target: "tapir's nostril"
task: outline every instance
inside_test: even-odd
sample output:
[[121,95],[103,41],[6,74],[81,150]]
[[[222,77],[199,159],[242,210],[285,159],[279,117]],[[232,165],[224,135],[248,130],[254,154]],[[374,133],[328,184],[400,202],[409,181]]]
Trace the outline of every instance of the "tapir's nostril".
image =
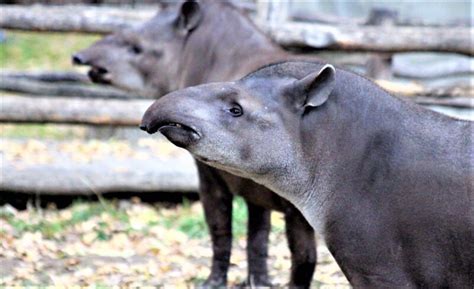
[[76,54],[72,56],[72,60],[73,64],[78,65],[85,65],[85,62],[81,56],[77,54]]
[[100,74],[104,74],[108,73],[108,70],[104,68],[100,67],[97,67],[97,72]]
[[147,131],[147,126],[143,124],[142,123],[139,127],[141,130],[146,131]]

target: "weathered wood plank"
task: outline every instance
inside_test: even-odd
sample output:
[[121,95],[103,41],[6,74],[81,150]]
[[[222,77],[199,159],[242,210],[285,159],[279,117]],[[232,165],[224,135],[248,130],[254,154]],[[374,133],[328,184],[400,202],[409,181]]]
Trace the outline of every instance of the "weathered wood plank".
[[474,37],[474,29],[469,27],[438,27],[376,26],[332,25],[309,23],[288,22],[271,25],[270,23],[260,22],[259,25],[265,31],[278,43],[283,46],[290,47],[308,47],[330,49],[362,51],[396,52],[415,51],[435,51],[452,52],[470,55],[474,55],[474,47],[471,41]]
[[23,93],[31,95],[67,96],[70,96],[86,98],[97,98],[124,99],[137,98],[137,95],[109,86],[90,85],[78,83],[70,83],[64,82],[50,83],[42,81],[34,80],[11,76],[0,77],[0,90],[18,93]]
[[394,54],[392,58],[392,68],[394,75],[404,77],[417,79],[426,78],[438,78],[445,77],[449,75],[474,74],[474,58],[463,55],[456,54],[436,53],[423,53],[418,52],[414,53],[406,53]]
[[[86,162],[77,162],[61,153],[51,154],[47,163],[33,163],[11,160],[4,158],[0,164],[0,191],[47,194],[72,195],[80,194],[87,195],[126,192],[196,192],[198,187],[198,179],[194,161],[190,155],[182,155],[178,157],[162,157],[154,155],[150,150],[142,150],[144,157],[140,158],[134,157],[125,157],[121,158],[110,156],[103,158],[96,158]],[[48,144],[56,149],[55,144]]]
[[153,101],[151,100],[115,100],[93,99],[67,98],[63,98],[11,96],[3,96],[0,103],[0,122],[22,122],[45,123],[63,123],[78,124],[128,126],[137,126],[140,122],[143,114]]
[[419,104],[424,105],[431,105],[444,106],[462,108],[467,108],[474,109],[474,98],[467,97],[445,98],[439,98],[427,97],[417,96],[419,97],[414,97],[413,100],[414,101]]
[[74,32],[105,34],[137,24],[152,17],[158,9],[158,7],[155,12],[153,9],[127,9],[86,6],[30,6],[0,5],[0,28],[39,31]]
[[[474,51],[471,41],[474,37],[474,29],[469,27],[423,27],[389,26],[338,25],[291,22],[280,23],[261,21],[257,21],[257,25],[269,34],[275,41],[284,46],[291,47],[303,47],[348,50],[357,50],[391,52],[410,51],[437,51],[452,52],[473,55]],[[0,6],[0,27],[4,28],[43,31],[71,31],[91,33],[107,33],[137,24],[153,16],[155,11],[149,10],[127,10],[78,6],[47,7],[41,6],[26,7],[16,6]]]
[[[0,122],[23,123],[57,123],[120,126],[138,126],[145,111],[152,104],[153,100],[115,100],[93,99],[36,97],[14,96],[3,96],[0,105]],[[409,99],[424,105],[429,105],[448,106],[460,108],[474,108],[474,98],[470,97],[442,98],[425,97],[417,95],[412,95]]]
[[91,83],[91,82],[86,74],[70,71],[20,71],[16,70],[14,71],[8,70],[0,71],[0,81],[4,78],[11,78],[31,80],[37,81],[50,82],[63,82],[86,83]]

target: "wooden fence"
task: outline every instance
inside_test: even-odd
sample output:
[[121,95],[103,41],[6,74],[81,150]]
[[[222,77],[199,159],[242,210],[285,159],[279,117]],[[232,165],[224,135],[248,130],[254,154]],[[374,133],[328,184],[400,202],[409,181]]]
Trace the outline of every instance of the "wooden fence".
[[[379,84],[393,93],[438,110],[464,117],[472,117],[474,91],[470,83],[474,71],[472,57],[474,50],[471,41],[474,37],[473,29],[469,27],[414,27],[351,25],[334,22],[330,24],[294,22],[287,16],[286,1],[258,1],[254,18],[258,26],[266,32],[279,44],[289,49],[313,53],[329,62],[345,66],[377,79]],[[2,123],[38,123],[83,124],[95,126],[132,127],[137,126],[145,110],[153,100],[140,98],[129,93],[111,87],[91,85],[85,75],[69,72],[45,72],[3,71],[0,77],[0,90],[16,95],[2,95],[0,118]],[[31,192],[50,194],[88,194],[127,191],[146,192],[169,191],[196,191],[198,185],[195,167],[190,157],[182,156],[179,161],[151,156],[147,158],[116,160],[92,160],[87,163],[76,163],[57,153],[49,162],[41,164],[18,163],[13,158],[2,161],[1,168],[0,191]],[[158,9],[140,9],[126,10],[118,8],[82,6],[9,6],[0,6],[0,28],[42,32],[47,31],[94,33],[104,34],[135,25],[153,16]],[[421,57],[402,52],[428,51],[447,55],[448,61],[429,62],[416,65],[410,59]]]

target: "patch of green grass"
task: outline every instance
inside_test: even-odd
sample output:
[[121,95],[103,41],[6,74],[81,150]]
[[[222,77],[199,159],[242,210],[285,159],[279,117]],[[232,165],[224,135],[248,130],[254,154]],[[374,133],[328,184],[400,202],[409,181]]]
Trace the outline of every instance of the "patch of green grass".
[[2,69],[27,70],[47,70],[58,69],[69,70],[73,68],[71,62],[71,55],[76,52],[87,47],[101,37],[97,35],[85,35],[74,33],[46,33],[24,32],[8,30],[5,32],[7,38],[5,42],[0,44],[0,64]]
[[232,220],[232,224],[233,236],[239,237],[244,236],[247,234],[248,212],[247,206],[244,200],[240,197],[236,197],[238,198],[234,198],[233,205],[232,213],[233,217]]
[[[99,202],[87,203],[80,201],[76,201],[70,209],[71,213],[69,217],[63,218],[58,215],[53,218],[41,218],[41,211],[34,211],[32,215],[38,215],[38,218],[32,218],[37,221],[31,222],[16,218],[15,215],[7,211],[0,210],[0,219],[6,220],[15,230],[16,234],[20,235],[26,232],[41,232],[45,238],[55,238],[70,227],[87,221],[91,219],[99,216],[105,212],[109,216],[113,219],[121,222],[124,226],[126,232],[130,233],[138,230],[142,233],[146,234],[149,229],[156,225],[161,225],[171,229],[179,230],[185,234],[190,238],[203,238],[209,235],[208,229],[202,208],[200,204],[191,205],[190,201],[185,201],[181,206],[174,210],[163,210],[167,212],[162,214],[158,207],[158,212],[159,218],[155,220],[147,222],[145,227],[141,229],[135,229],[131,226],[130,219],[125,210],[119,209],[115,203],[100,198]],[[245,201],[240,197],[235,197],[233,203],[233,217],[232,222],[233,236],[237,239],[245,236],[247,232],[247,227],[248,213]],[[105,241],[111,238],[109,224],[97,218],[97,222],[94,230],[97,235],[96,239]],[[280,232],[284,230],[283,224],[275,223],[272,226],[272,232]]]
[[[185,201],[182,208],[176,215],[168,216],[160,216],[159,221],[148,224],[150,227],[158,223],[168,228],[174,228],[184,233],[191,238],[202,238],[208,236],[209,232],[205,219],[203,211],[200,206],[200,211],[193,210],[189,202]],[[233,202],[232,215],[232,226],[233,236],[237,238],[243,237],[247,235],[248,212],[247,206],[243,198],[239,197],[235,197]],[[277,233],[284,232],[285,229],[283,220],[279,222],[272,222],[272,232]]]
[[160,216],[159,222],[163,225],[168,228],[175,228],[184,233],[191,238],[201,238],[205,237],[208,233],[207,225],[206,224],[203,211],[199,210],[197,213],[193,211],[189,201],[185,200],[180,211],[178,215],[172,216]]
[[100,283],[98,283],[96,284],[91,286],[91,288],[98,289],[110,289],[114,287],[112,286]]
[[[104,201],[97,203],[88,203],[87,205],[80,201],[73,204],[71,218],[53,221],[49,221],[42,218],[37,222],[33,223],[24,221],[20,219],[15,218],[14,215],[4,212],[0,212],[0,219],[6,220],[15,230],[20,235],[26,232],[40,232],[47,238],[54,238],[56,234],[61,233],[69,227],[86,221],[92,218],[100,215],[105,211],[114,218],[118,219],[125,222],[128,222],[128,217],[125,212],[118,210],[112,203]],[[107,224],[103,222],[99,222],[97,228],[97,238],[100,240],[106,240],[110,237],[106,234]]]
[[83,127],[66,125],[48,124],[0,124],[0,137],[5,138],[15,138],[26,139],[30,138],[41,139],[65,140],[73,138],[82,137],[85,135],[85,128]]
[[[205,219],[204,213],[200,206],[199,211],[193,210],[189,202],[185,201],[177,214],[172,216],[165,216],[161,215],[158,223],[168,228],[174,228],[184,233],[191,238],[202,238],[209,235],[209,231]],[[242,198],[238,197],[233,200],[233,217],[232,222],[233,236],[238,238],[244,236],[247,230],[247,222],[248,216],[246,204]],[[151,223],[148,225],[155,225]]]

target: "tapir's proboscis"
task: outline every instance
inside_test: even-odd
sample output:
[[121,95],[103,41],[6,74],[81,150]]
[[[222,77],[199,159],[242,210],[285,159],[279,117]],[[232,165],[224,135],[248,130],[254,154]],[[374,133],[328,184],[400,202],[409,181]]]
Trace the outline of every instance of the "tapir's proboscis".
[[256,181],[289,200],[301,211],[310,224],[323,235],[329,249],[354,288],[474,288],[474,237],[473,174],[474,156],[472,123],[447,117],[390,95],[372,82],[360,76],[332,66],[314,62],[295,61],[278,63],[264,67],[235,82],[206,84],[171,93],[157,101],[145,112],[141,126],[151,133],[159,131],[175,144],[188,150],[198,159],[209,165]]
[[[210,82],[235,80],[266,64],[291,57],[255,27],[252,22],[230,3],[218,0],[206,0],[204,1],[180,1],[174,5],[169,5],[149,21],[137,27],[120,31],[105,37],[86,49],[77,53],[73,57],[74,63],[90,66],[89,76],[94,82],[111,84],[146,96],[159,97],[168,92],[193,85]],[[197,161],[200,183],[199,192],[211,236],[213,253],[211,272],[204,285],[215,286],[226,286],[232,243],[232,231],[231,227],[233,194],[242,196],[247,204],[249,213],[247,254],[248,258],[248,284],[262,286],[270,284],[267,267],[268,238],[270,231],[270,210],[277,210],[284,213],[289,247],[291,252],[292,264],[289,286],[306,288],[310,285],[316,262],[316,249],[314,231],[301,214],[291,203],[264,187],[248,179],[244,179],[206,165]]]

